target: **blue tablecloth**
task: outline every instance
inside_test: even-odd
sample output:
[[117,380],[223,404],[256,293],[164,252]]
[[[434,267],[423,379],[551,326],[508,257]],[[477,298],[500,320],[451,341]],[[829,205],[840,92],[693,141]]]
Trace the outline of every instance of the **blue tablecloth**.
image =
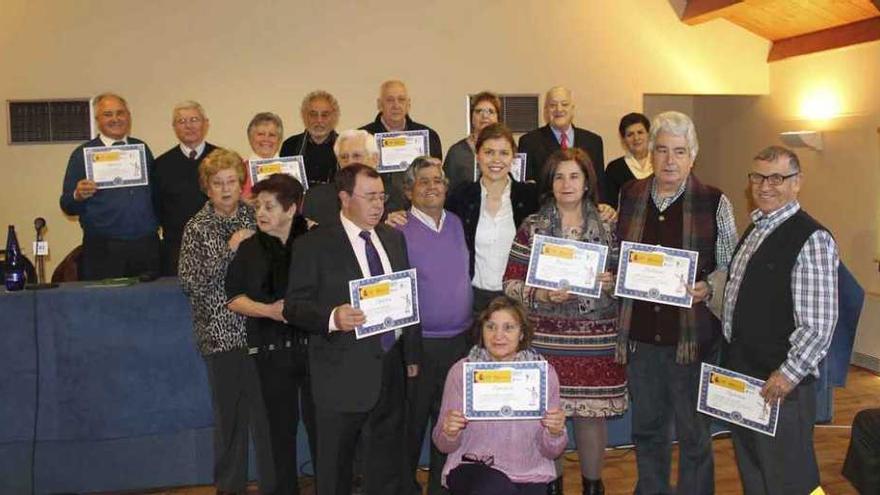
[[[31,493],[31,479],[36,493],[83,491],[110,491],[212,483],[212,416],[205,368],[193,341],[189,305],[174,278],[151,283],[119,288],[93,288],[81,283],[41,292],[0,293],[0,435],[0,494]],[[628,415],[609,421],[609,445],[630,444],[630,419]],[[831,383],[820,380],[819,421],[830,421]],[[303,463],[309,458],[301,428],[299,456]],[[835,358],[848,364],[850,351],[842,349]]]

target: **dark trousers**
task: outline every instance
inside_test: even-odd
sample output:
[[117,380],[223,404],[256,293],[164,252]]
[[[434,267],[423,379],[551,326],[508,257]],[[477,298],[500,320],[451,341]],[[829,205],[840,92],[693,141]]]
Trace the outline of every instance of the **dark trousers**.
[[473,286],[473,308],[475,316],[477,316],[488,306],[491,301],[497,297],[504,295],[503,291],[494,291],[484,290]]
[[261,491],[265,493],[273,493],[276,485],[276,477],[273,462],[269,428],[259,375],[254,359],[247,355],[247,350],[242,348],[204,356],[211,391],[214,416],[214,480],[218,490],[230,492],[242,492],[246,489],[248,465],[248,443],[249,431],[253,436]]
[[[467,336],[463,333],[449,339],[423,337],[422,357],[418,376],[414,380],[412,393],[408,398],[407,435],[408,455],[413,471],[418,465],[426,430],[430,421],[431,430],[437,423],[446,377],[450,367],[468,352]],[[446,460],[446,455],[439,451],[431,441],[428,488],[428,495],[447,494],[441,483],[441,473]]]
[[851,440],[843,468],[843,474],[861,494],[875,494],[880,493],[880,409],[869,409],[858,412],[854,419],[852,427]]
[[[628,385],[632,400],[632,438],[635,445],[638,477],[635,493],[639,495],[670,494],[671,451],[670,425],[673,419],[680,449],[677,493],[683,495],[704,495],[714,493],[714,469],[710,430],[710,418],[696,411],[699,383],[700,362],[684,365],[675,363],[676,346],[662,346],[630,341],[627,369]],[[717,350],[703,357],[708,362],[715,363],[717,359]]]
[[406,480],[410,480],[405,452],[404,417],[405,371],[401,348],[402,344],[399,340],[384,356],[381,388],[377,402],[370,410],[359,412],[340,411],[333,409],[332,405],[316,404],[318,440],[317,491],[318,495],[350,495],[354,453],[359,434],[366,428],[370,433],[362,438],[365,454],[363,459],[364,491],[365,495],[396,495],[405,493]]
[[792,390],[781,403],[775,438],[740,427],[732,426],[732,437],[739,471],[745,495],[808,495],[819,486],[819,473],[813,445],[813,431],[816,414],[816,399],[815,380],[809,376]]
[[103,237],[91,235],[84,236],[79,275],[80,280],[99,280],[107,278],[131,277],[149,273],[158,276],[160,272],[160,244],[157,234],[152,234],[141,238],[130,240],[111,239]]
[[[299,493],[298,482],[299,466],[297,460],[297,443],[296,438],[301,408],[303,422],[307,432],[312,460],[316,455],[316,437],[314,404],[312,399],[310,379],[308,373],[306,348],[300,344],[293,348],[266,352],[255,356],[261,384],[261,389],[266,407],[277,482],[276,495],[295,495]],[[292,359],[278,359],[277,353],[293,353]]]
[[547,491],[547,483],[514,483],[502,472],[482,464],[476,463],[460,464],[447,475],[447,485],[453,495],[545,495]]
[[162,276],[177,276],[178,274],[179,255],[181,246],[181,240],[163,239],[161,242],[160,254],[161,272]]

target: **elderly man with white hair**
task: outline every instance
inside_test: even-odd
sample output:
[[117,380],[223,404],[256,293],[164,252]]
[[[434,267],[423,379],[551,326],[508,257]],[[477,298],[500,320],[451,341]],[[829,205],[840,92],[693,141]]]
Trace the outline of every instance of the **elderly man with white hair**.
[[727,268],[737,239],[731,203],[721,191],[698,180],[692,170],[699,149],[694,124],[688,116],[678,112],[665,112],[656,116],[651,126],[650,143],[654,175],[627,183],[621,190],[617,237],[622,240],[699,252],[696,283],[687,289],[693,297],[693,306],[685,308],[626,298],[621,299],[616,359],[627,366],[628,385],[632,400],[632,436],[636,451],[638,478],[635,494],[670,493],[671,447],[668,427],[673,420],[680,448],[677,494],[710,494],[714,492],[714,467],[709,427],[710,418],[696,411],[701,362],[717,363],[721,341],[721,324],[704,303],[714,294],[708,282],[710,274]]
[[298,155],[303,156],[309,187],[332,182],[333,176],[337,168],[336,158],[334,152],[334,147],[337,136],[335,129],[340,116],[339,104],[335,97],[327,91],[317,90],[309,93],[302,100],[300,111],[305,130],[286,139],[281,146],[280,156],[285,157]]
[[204,140],[211,124],[203,107],[197,101],[187,100],[176,104],[172,111],[172,126],[179,143],[158,157],[155,162],[155,178],[154,182],[156,214],[162,229],[162,249],[161,254],[162,274],[166,276],[176,276],[183,230],[188,220],[203,207],[208,198],[200,188],[198,174],[198,167],[201,162],[216,146]]

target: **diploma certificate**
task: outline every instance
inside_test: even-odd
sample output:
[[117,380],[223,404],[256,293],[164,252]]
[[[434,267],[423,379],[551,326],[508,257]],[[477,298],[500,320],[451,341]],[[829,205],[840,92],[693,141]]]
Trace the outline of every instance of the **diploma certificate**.
[[379,133],[375,135],[376,142],[379,149],[379,164],[377,171],[381,173],[388,173],[405,171],[413,160],[420,156],[426,156],[430,154],[429,143],[429,132],[425,130]]
[[605,270],[608,250],[608,246],[535,234],[533,242],[525,284],[529,286],[553,290],[567,290],[574,294],[594,298],[601,297],[601,284],[596,277]]
[[[525,182],[526,178],[526,173],[527,153],[516,153],[511,163],[510,172],[514,180],[521,182]],[[474,163],[474,182],[478,181],[481,175],[479,165],[475,156]]]
[[692,296],[687,293],[685,287],[695,283],[698,257],[698,252],[624,241],[621,244],[620,260],[615,291],[615,295],[630,298],[689,308],[692,304]]
[[253,159],[248,161],[249,172],[252,185],[256,185],[257,183],[270,176],[277,173],[284,173],[297,179],[306,191],[308,189],[308,185],[303,156],[297,154],[296,156],[262,159]]
[[83,148],[86,178],[95,182],[98,189],[106,189],[149,185],[145,147],[142,143],[125,145],[105,147],[91,147]]
[[465,417],[471,420],[500,420],[539,419],[544,416],[547,406],[547,361],[512,361],[508,362],[463,362],[463,407]]
[[765,382],[756,378],[702,362],[697,411],[770,436],[775,436],[779,413],[779,399],[774,403],[766,403],[760,393]]
[[419,314],[416,269],[411,269],[384,275],[355,280],[349,282],[351,305],[355,308],[361,309],[366,315],[366,324],[355,328],[357,340],[363,338],[419,323]]

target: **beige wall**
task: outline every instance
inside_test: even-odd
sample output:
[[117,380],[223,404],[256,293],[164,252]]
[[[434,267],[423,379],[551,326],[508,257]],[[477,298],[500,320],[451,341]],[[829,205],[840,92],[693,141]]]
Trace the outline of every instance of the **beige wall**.
[[[621,114],[641,108],[642,93],[717,94],[764,94],[768,92],[767,42],[722,20],[690,28],[679,21],[668,0],[513,0],[418,2],[395,0],[322,0],[231,2],[119,1],[4,0],[0,24],[0,95],[5,99],[87,97],[109,89],[128,97],[133,114],[133,135],[146,140],[157,155],[174,144],[169,112],[175,101],[192,98],[202,101],[212,121],[210,141],[247,152],[244,127],[255,111],[272,110],[284,117],[288,135],[302,130],[296,110],[303,93],[322,87],[337,95],[342,107],[341,128],[363,125],[374,117],[377,86],[384,79],[395,77],[407,80],[413,100],[412,117],[436,128],[447,147],[464,135],[463,95],[484,89],[515,93],[538,93],[557,83],[573,87],[578,105],[577,122],[604,135],[608,160],[620,153],[615,127]],[[16,223],[23,242],[32,241],[32,218],[43,215],[48,221],[53,257],[49,270],[80,240],[77,222],[64,218],[57,203],[66,162],[74,144],[10,146],[0,142],[0,168],[5,186],[0,198],[0,225]],[[5,118],[0,133],[7,135]]]

